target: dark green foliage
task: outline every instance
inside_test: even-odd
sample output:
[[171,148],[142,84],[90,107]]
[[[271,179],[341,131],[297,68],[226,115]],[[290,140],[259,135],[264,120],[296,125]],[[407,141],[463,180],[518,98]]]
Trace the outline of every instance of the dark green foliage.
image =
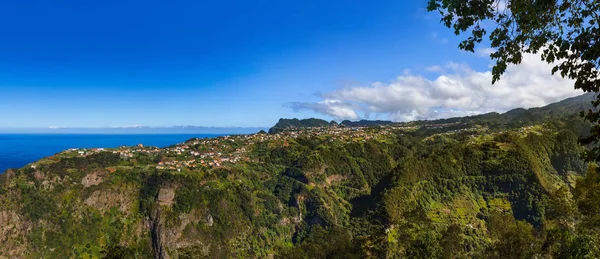
[[189,212],[194,208],[200,207],[203,201],[202,196],[202,189],[198,188],[192,184],[195,184],[192,182],[185,182],[186,184],[177,189],[175,200],[174,211],[179,212],[185,213]]
[[120,155],[107,152],[101,152],[99,153],[90,155],[86,157],[79,157],[65,158],[61,159],[56,163],[52,163],[48,169],[50,171],[58,173],[65,175],[67,169],[85,170],[92,168],[99,168],[117,165],[121,163]]
[[600,197],[600,171],[598,167],[591,167],[587,172],[585,178],[579,179],[576,184],[576,187],[573,194],[576,203],[579,210],[584,216],[584,224],[588,231],[600,231],[600,202],[598,202],[598,197]]
[[289,204],[291,206],[295,206],[297,205],[296,201],[297,195],[301,193],[304,189],[303,185],[296,180],[292,178],[285,176],[278,176],[278,180],[274,190],[274,194],[285,204]]
[[169,176],[165,174],[161,174],[155,171],[148,175],[144,176],[140,190],[139,195],[139,211],[146,216],[150,215],[151,212],[155,206],[155,201],[158,195],[161,185],[167,180]]
[[26,188],[22,189],[23,201],[24,201],[22,209],[23,214],[28,216],[32,221],[36,221],[44,218],[51,215],[57,211],[56,205],[50,196],[44,194],[32,188]]
[[289,249],[283,249],[276,258],[305,259],[312,258],[319,259],[323,258],[340,259],[363,258],[365,256],[361,251],[359,246],[353,242],[351,236],[347,230],[337,227],[326,229],[319,227],[314,227],[308,238],[301,243]]
[[600,249],[598,246],[599,241],[597,236],[586,234],[582,234],[578,235],[572,235],[562,240],[563,244],[562,243],[563,247],[556,256],[558,258],[567,258],[571,259],[580,258],[596,258],[600,253]]
[[441,258],[459,258],[464,257],[464,250],[463,229],[459,226],[455,224],[451,224],[443,233],[441,239],[441,251],[442,249]]
[[312,118],[299,120],[300,119],[285,119],[281,118],[276,125],[269,129],[269,133],[277,133],[287,129],[301,128],[320,127],[326,127],[330,125],[330,123],[324,120]]
[[[139,257],[137,250],[132,248],[120,246],[112,246],[104,249],[102,253],[101,258],[108,259],[119,259],[132,258],[136,258],[136,254]],[[149,256],[151,255],[147,255],[145,256]]]
[[492,244],[488,247],[484,253],[484,258],[523,258],[521,259],[531,258],[540,253],[541,247],[538,240],[535,236],[536,232],[532,226],[526,222],[516,220],[509,214],[492,213],[488,220],[488,229],[490,233],[490,237],[493,239]]

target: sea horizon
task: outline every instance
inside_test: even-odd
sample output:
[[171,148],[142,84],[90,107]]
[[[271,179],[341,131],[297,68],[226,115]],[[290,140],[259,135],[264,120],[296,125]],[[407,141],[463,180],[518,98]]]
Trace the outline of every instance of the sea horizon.
[[75,127],[53,128],[0,128],[0,134],[250,134],[258,132],[261,130],[268,130],[268,127],[211,127],[189,126],[182,126],[178,127],[105,127],[95,128]]
[[20,168],[28,164],[72,148],[116,148],[122,146],[132,146],[140,144],[147,146],[155,146],[161,148],[180,143],[193,138],[215,138],[220,136],[237,135],[241,135],[236,133],[131,133],[127,134],[117,133],[0,133],[0,175],[10,168]]

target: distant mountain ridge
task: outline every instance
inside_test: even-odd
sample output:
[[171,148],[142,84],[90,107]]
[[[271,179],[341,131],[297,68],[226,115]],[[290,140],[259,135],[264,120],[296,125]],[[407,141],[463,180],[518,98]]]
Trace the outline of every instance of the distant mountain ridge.
[[592,102],[595,98],[595,94],[591,93],[587,93],[582,95],[565,99],[558,102],[549,104],[545,106],[526,109],[524,108],[518,108],[510,110],[504,113],[493,112],[479,115],[432,120],[424,120],[408,122],[396,122],[381,120],[365,120],[355,121],[345,120],[338,124],[334,121],[328,122],[322,119],[313,118],[307,119],[287,119],[281,118],[278,123],[269,130],[269,133],[276,133],[287,129],[319,127],[335,126],[354,127],[363,127],[387,125],[393,124],[414,123],[425,125],[434,124],[469,122],[475,122],[481,124],[503,125],[510,124],[521,124],[562,118],[575,115],[585,110],[592,109]]
[[595,98],[595,94],[591,93],[587,93],[582,95],[565,99],[561,101],[549,104],[542,107],[536,107],[527,109],[523,108],[516,108],[503,113],[494,112],[471,116],[442,119],[427,121],[428,120],[415,122],[424,125],[430,124],[453,123],[473,123],[491,126],[513,126],[529,124],[544,121],[549,121],[567,118],[577,118],[579,113],[590,109],[594,109],[592,102]]
[[287,129],[300,128],[322,127],[333,126],[338,126],[337,122],[334,121],[328,122],[324,120],[315,118],[303,119],[300,120],[295,118],[293,119],[287,119],[281,118],[273,127],[269,129],[269,133],[277,133]]
[[355,121],[345,120],[338,124],[337,122],[333,121],[328,122],[325,120],[316,118],[302,119],[287,119],[281,118],[276,125],[273,126],[269,131],[269,133],[277,133],[289,129],[307,128],[318,127],[336,127],[340,126],[347,127],[356,127],[375,126],[393,124],[395,123],[391,121],[373,120],[365,120]]

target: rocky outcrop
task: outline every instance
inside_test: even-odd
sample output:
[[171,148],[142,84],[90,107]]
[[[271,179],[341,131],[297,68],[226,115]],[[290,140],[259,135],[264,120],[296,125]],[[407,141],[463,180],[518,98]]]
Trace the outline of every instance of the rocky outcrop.
[[102,171],[97,171],[95,172],[87,174],[81,181],[81,183],[84,187],[88,188],[87,187],[98,185],[104,181],[105,176],[106,172]]
[[[169,235],[163,219],[165,212],[163,211],[163,207],[168,207],[172,206],[175,196],[175,191],[174,187],[164,187],[159,189],[155,202],[156,205],[152,209],[148,218],[149,222],[150,232],[152,240],[152,247],[155,259],[168,259],[170,257],[165,248],[168,246],[167,241],[173,242],[176,239],[173,235]],[[178,234],[182,231],[179,231],[175,234]]]
[[326,185],[329,186],[333,183],[339,182],[345,179],[345,177],[341,175],[337,174],[335,174],[326,177]]
[[135,193],[132,193],[126,190],[120,190],[119,192],[106,190],[101,190],[97,191],[94,191],[89,197],[84,200],[84,203],[89,206],[93,207],[97,209],[102,213],[107,211],[113,207],[118,207],[120,211],[126,215],[130,215],[133,207],[137,206],[135,197]]
[[151,213],[149,217],[150,224],[150,229],[152,241],[152,246],[154,254],[154,259],[164,259],[169,258],[165,250],[163,237],[164,235],[164,224],[162,220],[161,209],[160,207],[156,207]]
[[159,205],[164,206],[171,206],[175,197],[175,192],[173,188],[161,188],[158,194],[157,200]]
[[206,218],[206,224],[211,227],[213,226],[213,219],[212,215],[208,214]]
[[7,210],[9,211],[0,211],[0,245],[1,243],[4,251],[0,251],[0,259],[4,256],[8,256],[8,258],[18,258],[24,254],[27,250],[25,239],[26,235],[30,230],[30,224],[23,220],[19,214],[13,211]]

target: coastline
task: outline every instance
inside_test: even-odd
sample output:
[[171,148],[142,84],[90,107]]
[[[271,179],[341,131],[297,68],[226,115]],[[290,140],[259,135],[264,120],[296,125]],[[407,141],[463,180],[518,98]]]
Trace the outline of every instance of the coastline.
[[51,134],[39,133],[0,133],[0,175],[10,168],[21,168],[26,165],[67,150],[73,148],[116,148],[122,146],[134,146],[140,144],[148,146],[155,146],[161,148],[177,144],[193,138],[214,138],[222,136],[238,135],[240,134],[203,134],[199,133],[195,134],[191,133],[187,134],[101,134],[89,134],[81,133],[77,134],[65,133],[55,133]]

